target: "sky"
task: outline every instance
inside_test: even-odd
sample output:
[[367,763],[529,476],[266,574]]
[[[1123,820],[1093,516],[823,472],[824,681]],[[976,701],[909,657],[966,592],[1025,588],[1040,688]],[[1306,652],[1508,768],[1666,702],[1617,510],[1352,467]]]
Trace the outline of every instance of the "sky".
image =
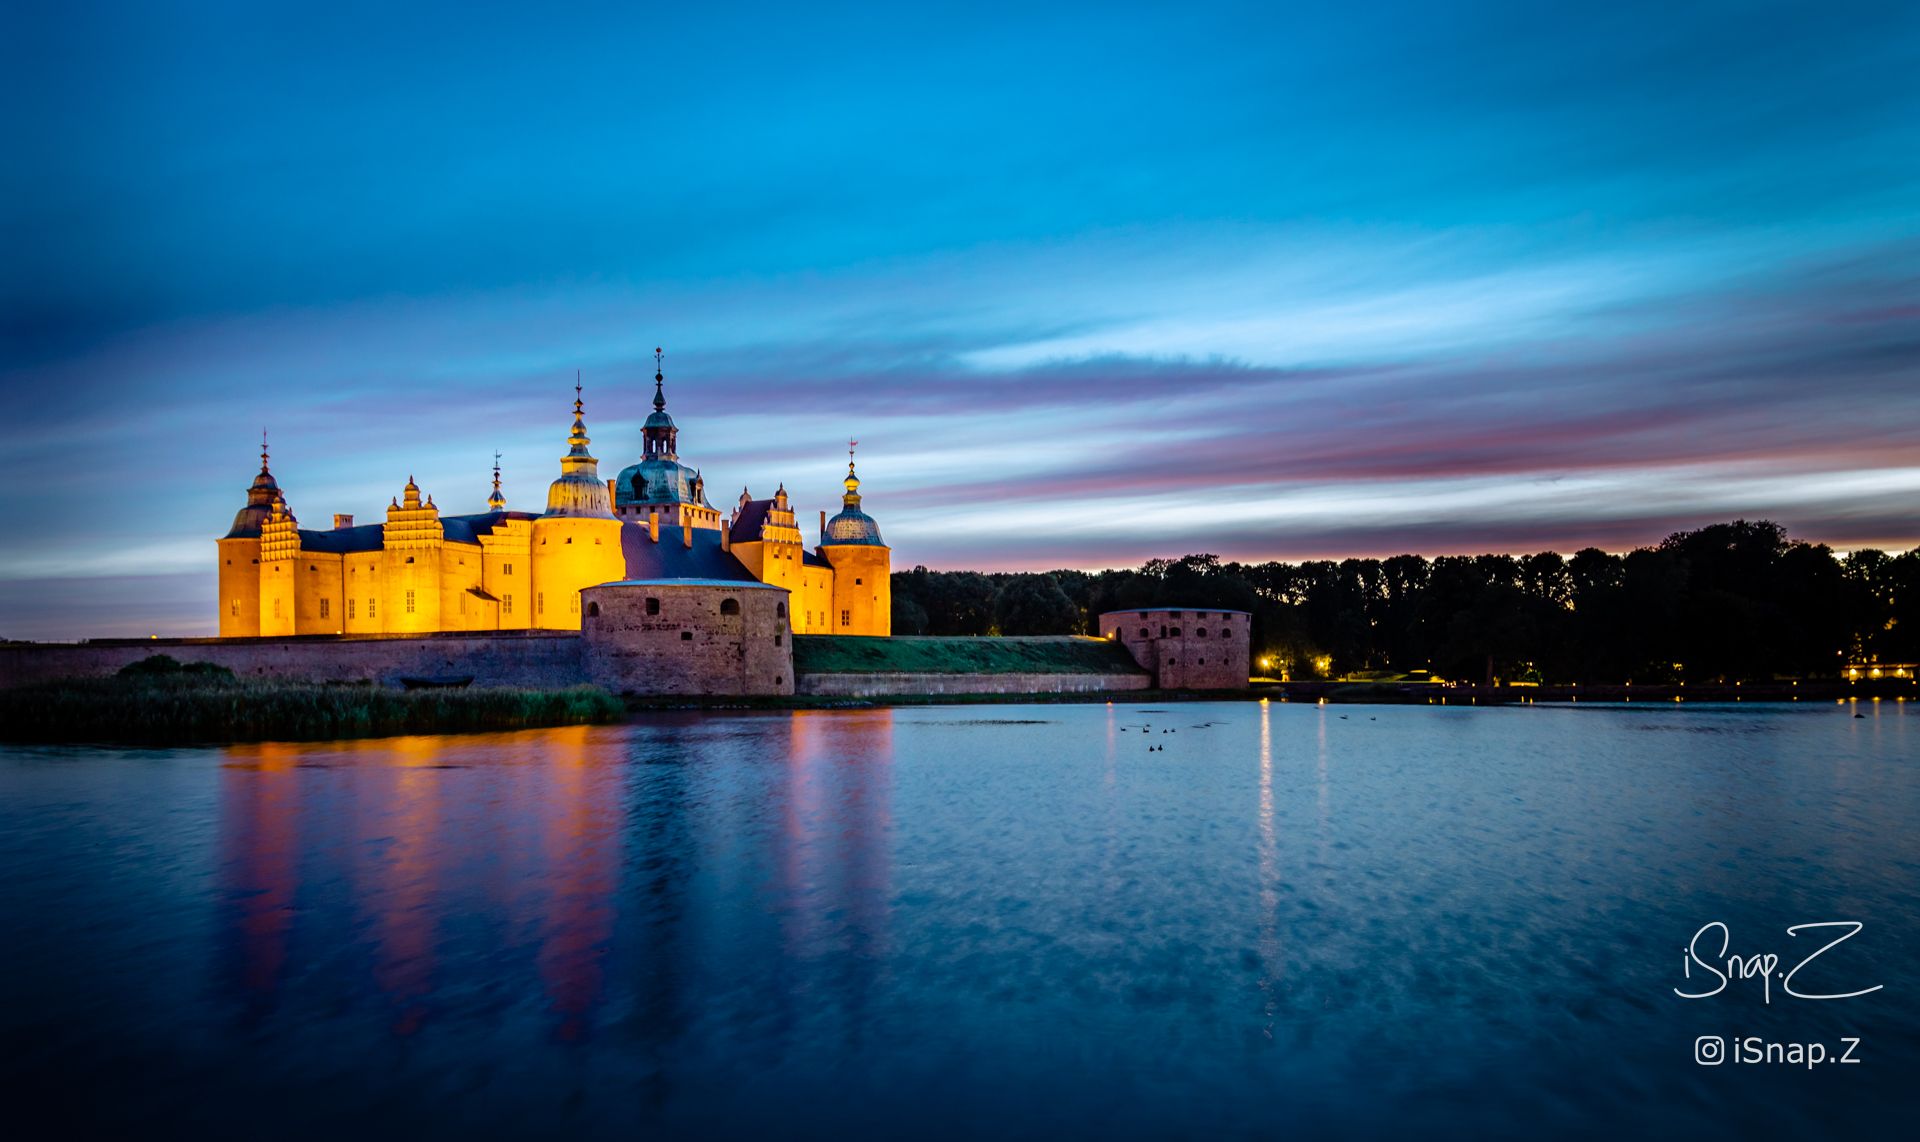
[[411,475],[447,513],[482,511],[498,449],[510,508],[540,511],[564,450],[577,370],[603,476],[636,460],[659,345],[683,460],[701,467],[716,507],[785,483],[806,523],[837,507],[848,439],[858,438],[863,491],[900,568],[1094,569],[1200,552],[1246,560],[1634,547],[1712,521],[1766,517],[1839,550],[1920,545],[1920,8],[1910,3],[940,4],[43,4],[27,0],[0,13],[0,560],[0,638],[213,633],[214,543],[243,503],[266,427],[276,476],[305,527],[374,519]]

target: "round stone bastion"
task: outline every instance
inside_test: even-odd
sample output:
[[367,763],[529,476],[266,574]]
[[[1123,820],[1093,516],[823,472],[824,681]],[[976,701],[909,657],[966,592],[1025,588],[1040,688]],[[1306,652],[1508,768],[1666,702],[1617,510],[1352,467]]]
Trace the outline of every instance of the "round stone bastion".
[[787,589],[750,581],[676,578],[609,582],[582,590],[582,651],[587,680],[617,694],[656,695],[791,695],[795,690]]

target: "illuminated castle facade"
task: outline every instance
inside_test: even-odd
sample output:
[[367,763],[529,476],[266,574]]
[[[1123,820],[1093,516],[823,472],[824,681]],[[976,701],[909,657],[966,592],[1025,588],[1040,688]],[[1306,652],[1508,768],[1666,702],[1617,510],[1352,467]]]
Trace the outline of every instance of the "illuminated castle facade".
[[729,516],[709,504],[701,474],[678,459],[676,425],[666,410],[663,374],[657,371],[653,411],[645,422],[641,459],[605,481],[591,453],[578,390],[567,451],[542,513],[510,511],[502,494],[497,463],[486,513],[447,516],[409,480],[380,523],[355,525],[351,516],[336,515],[331,530],[302,529],[268,466],[268,451],[229,532],[218,540],[219,634],[223,637],[404,634],[457,631],[582,629],[582,589],[619,582],[686,586],[760,582],[789,592],[779,616],[793,633],[885,636],[890,633],[890,553],[875,521],[861,510],[860,484],[850,459],[840,513],[821,517],[819,544],[808,549],[783,484],[771,499],[755,499],[744,489]]

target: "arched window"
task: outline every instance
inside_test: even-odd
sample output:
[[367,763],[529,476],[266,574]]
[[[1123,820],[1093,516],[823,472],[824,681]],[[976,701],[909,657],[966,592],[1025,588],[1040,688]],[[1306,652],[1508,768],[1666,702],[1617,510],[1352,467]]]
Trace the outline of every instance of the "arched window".
[[1203,628],[1196,628],[1196,637],[1201,638],[1207,637],[1207,633],[1206,629],[1202,627]]
[[648,616],[660,614],[660,602],[658,598],[648,597],[645,603],[645,612]]
[[600,613],[599,603],[590,601],[587,606],[586,614],[590,617],[598,617]]
[[724,598],[720,605],[720,614],[724,616],[736,616],[740,614],[740,605],[737,599],[731,598]]
[[1139,637],[1144,638],[1150,637],[1149,629],[1145,627],[1141,627],[1139,630]]
[[783,602],[777,605],[776,611],[777,617],[783,618],[787,618],[787,605]]

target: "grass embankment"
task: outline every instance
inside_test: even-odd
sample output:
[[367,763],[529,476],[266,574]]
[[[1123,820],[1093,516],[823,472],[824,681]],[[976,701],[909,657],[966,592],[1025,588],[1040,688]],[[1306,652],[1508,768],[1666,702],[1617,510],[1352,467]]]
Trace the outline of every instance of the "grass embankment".
[[897,673],[930,674],[996,674],[1019,673],[1048,674],[1143,674],[1123,647],[1113,641],[1083,637],[959,637],[897,636],[889,638],[810,635],[794,637],[795,670],[799,674]]
[[155,744],[273,740],[315,740],[408,734],[506,730],[619,720],[626,712],[620,700],[595,687],[546,690],[499,688],[399,691],[366,684],[328,685],[271,680],[240,680],[221,668],[191,663],[185,668],[124,671],[116,677],[71,680],[0,691],[0,740],[23,742],[81,742]]

